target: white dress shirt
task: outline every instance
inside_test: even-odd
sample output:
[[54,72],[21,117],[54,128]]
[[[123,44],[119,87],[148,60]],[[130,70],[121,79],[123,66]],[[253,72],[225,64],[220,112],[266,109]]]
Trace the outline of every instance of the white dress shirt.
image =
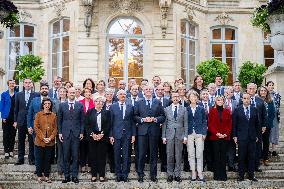
[[179,109],[179,104],[180,106],[179,102],[177,105],[172,104],[172,113],[174,117],[175,107],[177,107],[177,113]]
[[123,104],[123,120],[125,116],[126,107],[126,103],[125,102],[123,103],[119,101],[118,100],[120,111],[121,109],[121,104]]
[[[101,130],[101,112],[99,112],[99,114],[97,116],[97,125],[100,132]],[[98,113],[98,112],[97,111],[97,113]]]
[[69,111],[71,107],[71,102],[73,106],[73,109],[75,109],[75,99],[74,101],[70,101],[69,99],[68,99],[67,103],[68,101]]

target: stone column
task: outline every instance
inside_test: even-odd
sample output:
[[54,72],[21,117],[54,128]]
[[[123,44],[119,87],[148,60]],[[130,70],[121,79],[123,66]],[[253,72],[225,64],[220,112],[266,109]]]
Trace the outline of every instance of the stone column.
[[277,15],[273,15],[269,16],[267,22],[269,25],[271,30],[271,34],[270,39],[272,48],[276,51],[274,59],[274,64],[270,66],[265,74],[266,80],[267,81],[272,80],[275,84],[275,90],[280,93],[282,97],[280,113],[281,115],[280,126],[282,126],[281,129],[281,136],[284,136],[284,129],[283,125],[284,121],[284,14],[281,14]]

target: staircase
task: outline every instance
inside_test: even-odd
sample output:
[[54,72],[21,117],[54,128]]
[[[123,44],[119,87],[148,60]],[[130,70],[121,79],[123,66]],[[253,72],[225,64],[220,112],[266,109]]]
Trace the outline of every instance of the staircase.
[[[270,165],[266,167],[261,165],[262,173],[256,173],[256,176],[259,180],[259,182],[252,182],[248,180],[241,182],[237,182],[238,173],[228,172],[228,181],[224,182],[213,180],[213,173],[209,172],[204,173],[207,182],[203,183],[199,182],[189,182],[190,173],[182,172],[181,176],[183,180],[181,183],[173,182],[169,184],[166,180],[166,173],[158,173],[158,183],[149,182],[149,165],[146,165],[145,170],[146,175],[144,183],[138,183],[134,165],[131,166],[131,172],[129,175],[130,183],[118,182],[120,183],[115,182],[115,174],[110,173],[108,165],[107,168],[107,172],[106,177],[108,181],[104,183],[96,182],[97,183],[90,182],[91,176],[87,173],[82,173],[79,175],[80,183],[78,184],[70,183],[66,184],[62,184],[63,177],[59,176],[56,171],[56,165],[52,165],[50,178],[54,181],[50,184],[46,183],[37,183],[37,177],[34,173],[36,167],[27,164],[28,160],[26,155],[25,160],[26,164],[15,166],[14,164],[17,160],[17,156],[10,158],[7,161],[4,157],[2,130],[0,132],[0,189],[16,188],[27,189],[45,189],[62,188],[66,189],[77,188],[83,189],[100,188],[113,188],[117,189],[136,188],[206,188],[284,188],[284,137],[281,137],[281,141],[278,147],[279,157],[271,159]],[[160,166],[160,165],[158,165],[158,171]]]

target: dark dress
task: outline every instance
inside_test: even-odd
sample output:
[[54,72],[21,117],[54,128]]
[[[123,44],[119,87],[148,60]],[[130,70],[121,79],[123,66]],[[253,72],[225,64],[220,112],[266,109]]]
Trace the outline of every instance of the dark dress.
[[[107,149],[109,141],[110,121],[110,115],[109,111],[105,110],[101,110],[99,113],[95,108],[88,110],[86,115],[85,122],[86,129],[88,141],[89,141],[89,161],[91,165],[91,171],[92,177],[96,177],[98,173],[100,177],[105,177],[105,169],[106,163]],[[92,136],[91,138],[92,133],[97,134],[103,133],[104,135],[102,139],[98,141],[95,141]],[[97,116],[98,116],[101,115],[101,129],[99,129],[97,122]]]

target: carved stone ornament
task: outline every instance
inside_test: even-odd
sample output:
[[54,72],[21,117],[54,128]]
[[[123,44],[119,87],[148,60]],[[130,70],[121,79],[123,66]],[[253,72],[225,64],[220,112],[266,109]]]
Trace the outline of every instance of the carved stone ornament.
[[109,7],[114,11],[122,13],[120,14],[125,14],[130,15],[134,13],[134,12],[138,12],[142,11],[143,7],[139,1],[140,0],[112,0],[112,1],[109,5]]
[[66,8],[64,0],[59,0],[55,3],[54,8],[55,12],[58,19],[59,18],[60,19],[62,17],[62,13]]
[[19,21],[22,22],[31,22],[32,17],[31,13],[26,11],[27,10],[19,10],[18,17],[19,17]]
[[171,0],[159,0],[160,11],[161,17],[160,24],[162,25],[160,25],[162,32],[162,37],[165,38],[166,36],[166,32],[168,25],[168,12],[171,5]]
[[196,15],[194,11],[194,8],[191,6],[189,5],[185,7],[185,11],[184,12],[186,13],[188,20],[192,21],[193,19]]
[[233,20],[226,12],[222,12],[224,13],[218,15],[215,20],[216,21],[218,21],[221,25],[225,25],[229,24],[230,21],[234,21]]
[[85,18],[84,23],[86,30],[86,34],[88,38],[90,35],[91,25],[92,27],[93,14],[94,4],[95,0],[82,0],[84,7]]

